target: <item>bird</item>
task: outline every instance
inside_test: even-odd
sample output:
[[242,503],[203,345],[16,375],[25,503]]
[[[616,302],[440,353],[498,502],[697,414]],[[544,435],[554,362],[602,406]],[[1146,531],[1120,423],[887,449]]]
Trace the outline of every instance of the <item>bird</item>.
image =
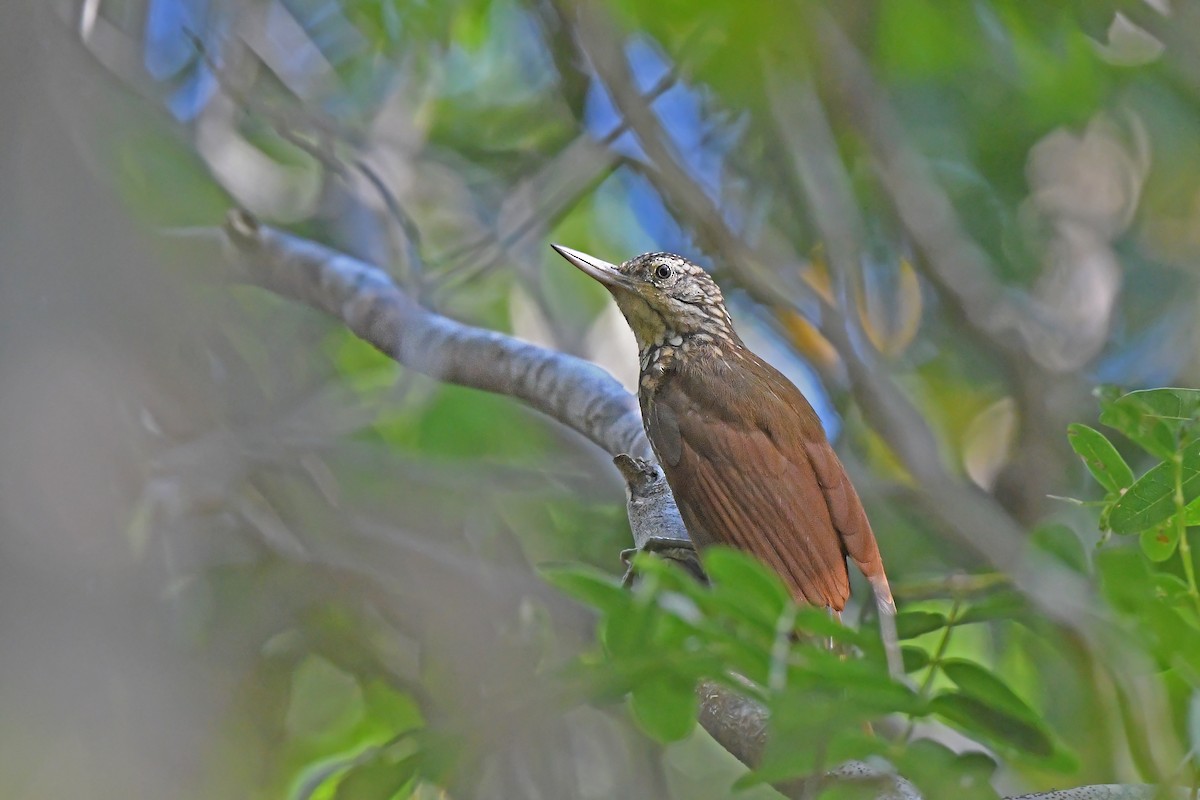
[[720,543],[752,554],[779,574],[796,603],[826,608],[839,619],[851,592],[847,560],[852,560],[870,583],[881,620],[895,615],[895,605],[876,539],[862,504],[814,409],[798,388],[781,373],[746,347],[736,332],[719,287],[702,266],[669,252],[648,252],[616,265],[565,246],[551,245],[559,255],[608,289],[635,335],[640,359],[638,398],[645,430],[677,503],[684,524],[697,550]]

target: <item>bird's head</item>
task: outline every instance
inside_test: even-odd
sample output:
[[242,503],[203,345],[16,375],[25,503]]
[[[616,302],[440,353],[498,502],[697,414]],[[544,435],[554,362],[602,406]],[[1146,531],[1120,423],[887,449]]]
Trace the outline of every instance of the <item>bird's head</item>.
[[633,331],[640,349],[661,345],[665,339],[699,333],[728,340],[737,340],[719,288],[702,268],[679,255],[663,252],[646,253],[616,265],[575,250],[557,245],[551,245],[561,256],[609,290]]

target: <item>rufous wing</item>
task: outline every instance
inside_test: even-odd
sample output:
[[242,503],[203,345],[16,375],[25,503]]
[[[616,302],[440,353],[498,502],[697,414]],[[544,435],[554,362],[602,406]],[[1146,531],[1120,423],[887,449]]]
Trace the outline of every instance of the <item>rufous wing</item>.
[[789,381],[768,365],[748,353],[747,367],[724,364],[717,374],[696,374],[683,369],[663,382],[653,397],[643,404],[648,434],[655,446],[689,532],[700,546],[720,542],[753,553],[779,573],[797,600],[842,611],[850,591],[845,557],[849,555],[870,579],[877,573],[887,587],[876,542],[858,497],[810,405]]

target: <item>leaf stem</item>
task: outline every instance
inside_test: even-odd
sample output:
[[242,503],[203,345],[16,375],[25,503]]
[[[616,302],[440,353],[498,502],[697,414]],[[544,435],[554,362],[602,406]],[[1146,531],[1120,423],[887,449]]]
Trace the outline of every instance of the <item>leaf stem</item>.
[[[939,667],[948,647],[949,640],[959,612],[962,600],[960,596],[955,596],[950,610],[947,616],[946,624],[936,649],[928,665],[928,671],[918,692],[922,698],[928,698]],[[916,720],[915,716],[910,716],[906,731],[899,741],[910,741],[915,728]]]
[[938,668],[946,652],[951,635],[961,604],[961,598],[955,597],[947,619],[945,629],[929,665],[929,670],[920,689],[921,696],[927,696],[932,686]]

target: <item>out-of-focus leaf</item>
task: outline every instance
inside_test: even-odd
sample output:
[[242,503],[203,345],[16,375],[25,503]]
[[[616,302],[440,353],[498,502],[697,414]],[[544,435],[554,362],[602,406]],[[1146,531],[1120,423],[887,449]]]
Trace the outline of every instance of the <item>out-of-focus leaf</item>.
[[829,639],[863,648],[867,646],[870,640],[879,638],[869,631],[859,631],[849,627],[830,615],[826,609],[806,606],[795,609],[795,629],[809,636],[816,638]]
[[[887,742],[881,737],[865,733],[857,716],[846,712],[839,718],[834,704],[821,697],[796,697],[785,705],[803,715],[806,706],[813,710],[803,722],[791,720],[782,725],[775,725],[775,718],[764,756],[757,769],[734,782],[733,788],[738,791],[767,782],[779,782],[811,775],[813,770],[821,765],[821,755],[826,766],[849,760],[861,760],[887,753]],[[829,786],[819,796],[832,798],[843,797]]]
[[900,639],[910,639],[945,627],[947,623],[946,617],[942,614],[934,612],[918,611],[910,611],[898,614],[896,618],[897,633]]
[[690,734],[694,728],[698,712],[698,699],[692,682],[674,674],[664,672],[652,675],[634,686],[631,693],[631,708],[640,726],[652,737],[661,742],[669,742],[681,740]]
[[1109,602],[1118,611],[1136,614],[1138,610],[1147,599],[1156,595],[1156,583],[1144,559],[1136,552],[1128,548],[1112,548],[1099,551],[1095,559],[1100,579],[1100,584]]
[[908,645],[904,645],[901,649],[901,653],[903,661],[903,666],[906,673],[914,672],[928,666],[931,661],[930,654],[922,648]]
[[1000,708],[996,708],[984,700],[961,692],[943,692],[931,700],[932,709],[970,735],[981,736],[986,742],[1035,756],[1049,759],[1055,752],[1053,741],[1043,728],[1037,724]]
[[779,312],[779,318],[786,332],[789,341],[803,357],[824,368],[832,368],[840,364],[840,355],[826,337],[804,316],[794,311],[785,309]]
[[973,602],[958,615],[955,620],[956,625],[967,624],[999,619],[1010,619],[1018,617],[1028,610],[1029,606],[1028,602],[1024,595],[1015,591],[998,591],[980,600]]
[[296,669],[292,679],[292,692],[286,718],[286,729],[295,738],[324,738],[337,735],[354,725],[364,714],[362,690],[353,676],[339,669],[323,658],[309,655]]
[[1009,457],[1016,434],[1017,426],[1016,403],[1011,397],[1003,397],[983,409],[968,425],[963,434],[963,463],[969,477],[982,488],[990,489]]
[[1071,528],[1061,524],[1049,524],[1036,527],[1030,537],[1030,546],[1036,550],[1047,555],[1076,572],[1085,575],[1088,570],[1088,557],[1079,538]]
[[771,731],[763,757],[755,772],[755,776],[739,785],[743,786],[763,781],[776,781],[808,774],[815,767],[820,746],[828,741],[838,728],[855,725],[859,718],[851,709],[843,709],[839,717],[840,692],[831,697],[829,693],[802,686],[790,685],[773,696],[770,711]]
[[[603,641],[612,656],[619,659],[644,654],[651,639],[656,622],[657,608],[644,600],[640,602],[635,601],[624,608],[609,612],[602,624],[601,633]],[[646,581],[642,581],[641,588],[645,589]]]
[[1015,694],[1005,683],[992,673],[977,663],[961,659],[945,659],[941,665],[942,670],[959,688],[963,693],[980,700],[996,708],[1032,723],[1040,723],[1037,713]]
[[831,303],[836,302],[833,292],[833,284],[823,243],[819,243],[812,248],[809,262],[801,272],[801,278],[824,300]]
[[608,613],[627,607],[631,602],[630,594],[613,576],[590,567],[572,566],[568,567],[544,567],[540,570],[542,575],[551,585],[591,606]]
[[412,756],[393,763],[381,758],[372,760],[349,769],[339,781],[332,800],[383,800],[390,798],[402,789],[414,777],[419,763],[417,758]]
[[1140,544],[1142,551],[1151,561],[1160,562],[1168,560],[1174,553],[1179,541],[1178,529],[1168,521],[1142,531],[1139,536]]
[[901,258],[896,266],[895,273],[887,272],[881,275],[871,274],[865,284],[864,291],[858,300],[858,313],[863,330],[874,347],[885,356],[896,357],[905,351],[914,339],[919,329],[923,310],[923,306],[920,283],[915,270],[907,259]]
[[952,74],[970,61],[974,50],[973,42],[979,35],[978,23],[963,7],[924,0],[898,0],[880,6],[877,27],[879,58],[886,74],[900,78],[928,77]]
[[1154,592],[1157,597],[1168,600],[1177,600],[1187,596],[1189,589],[1187,583],[1179,576],[1163,572],[1155,572],[1152,577]]
[[1179,658],[1191,669],[1200,674],[1200,634],[1190,612],[1185,617],[1174,604],[1162,602],[1178,584],[1152,569],[1147,559],[1138,551],[1131,548],[1111,548],[1099,552],[1096,562],[1102,590],[1110,605],[1132,623],[1131,631],[1146,645],[1159,661],[1169,664]]
[[1134,478],[1132,471],[1111,442],[1101,433],[1086,425],[1075,423],[1068,426],[1068,438],[1071,446],[1097,481],[1109,492],[1118,494],[1133,484]]
[[1164,460],[1171,458],[1182,435],[1192,427],[1197,408],[1196,398],[1200,393],[1183,389],[1157,389],[1131,392],[1114,398],[1111,392],[1098,391],[1102,409],[1099,419],[1102,423],[1118,430],[1152,454]]
[[914,741],[894,758],[899,772],[914,782],[927,798],[954,798],[958,800],[998,800],[999,796],[989,781],[997,765],[985,754],[966,754],[958,755],[942,744],[928,739]]
[[393,385],[396,381],[401,369],[396,361],[356,336],[345,330],[339,330],[332,333],[326,341],[324,349],[329,353],[338,371],[357,392],[366,393]]
[[[1154,467],[1135,482],[1112,506],[1108,518],[1109,527],[1118,534],[1136,533],[1168,520],[1175,512],[1175,464],[1169,460]],[[1179,456],[1182,460],[1182,501],[1185,505],[1200,497],[1200,440],[1195,440],[1184,446]]]
[[749,618],[774,627],[786,608],[792,601],[787,590],[778,576],[759,560],[747,554],[725,547],[710,547],[703,553],[703,566],[712,583],[714,593],[727,608],[740,612]]
[[177,138],[148,133],[120,144],[114,159],[117,171],[117,182],[125,199],[140,217],[157,226],[179,226],[212,224],[221,218],[231,203],[229,195],[213,181],[203,161],[192,152],[182,148]]

